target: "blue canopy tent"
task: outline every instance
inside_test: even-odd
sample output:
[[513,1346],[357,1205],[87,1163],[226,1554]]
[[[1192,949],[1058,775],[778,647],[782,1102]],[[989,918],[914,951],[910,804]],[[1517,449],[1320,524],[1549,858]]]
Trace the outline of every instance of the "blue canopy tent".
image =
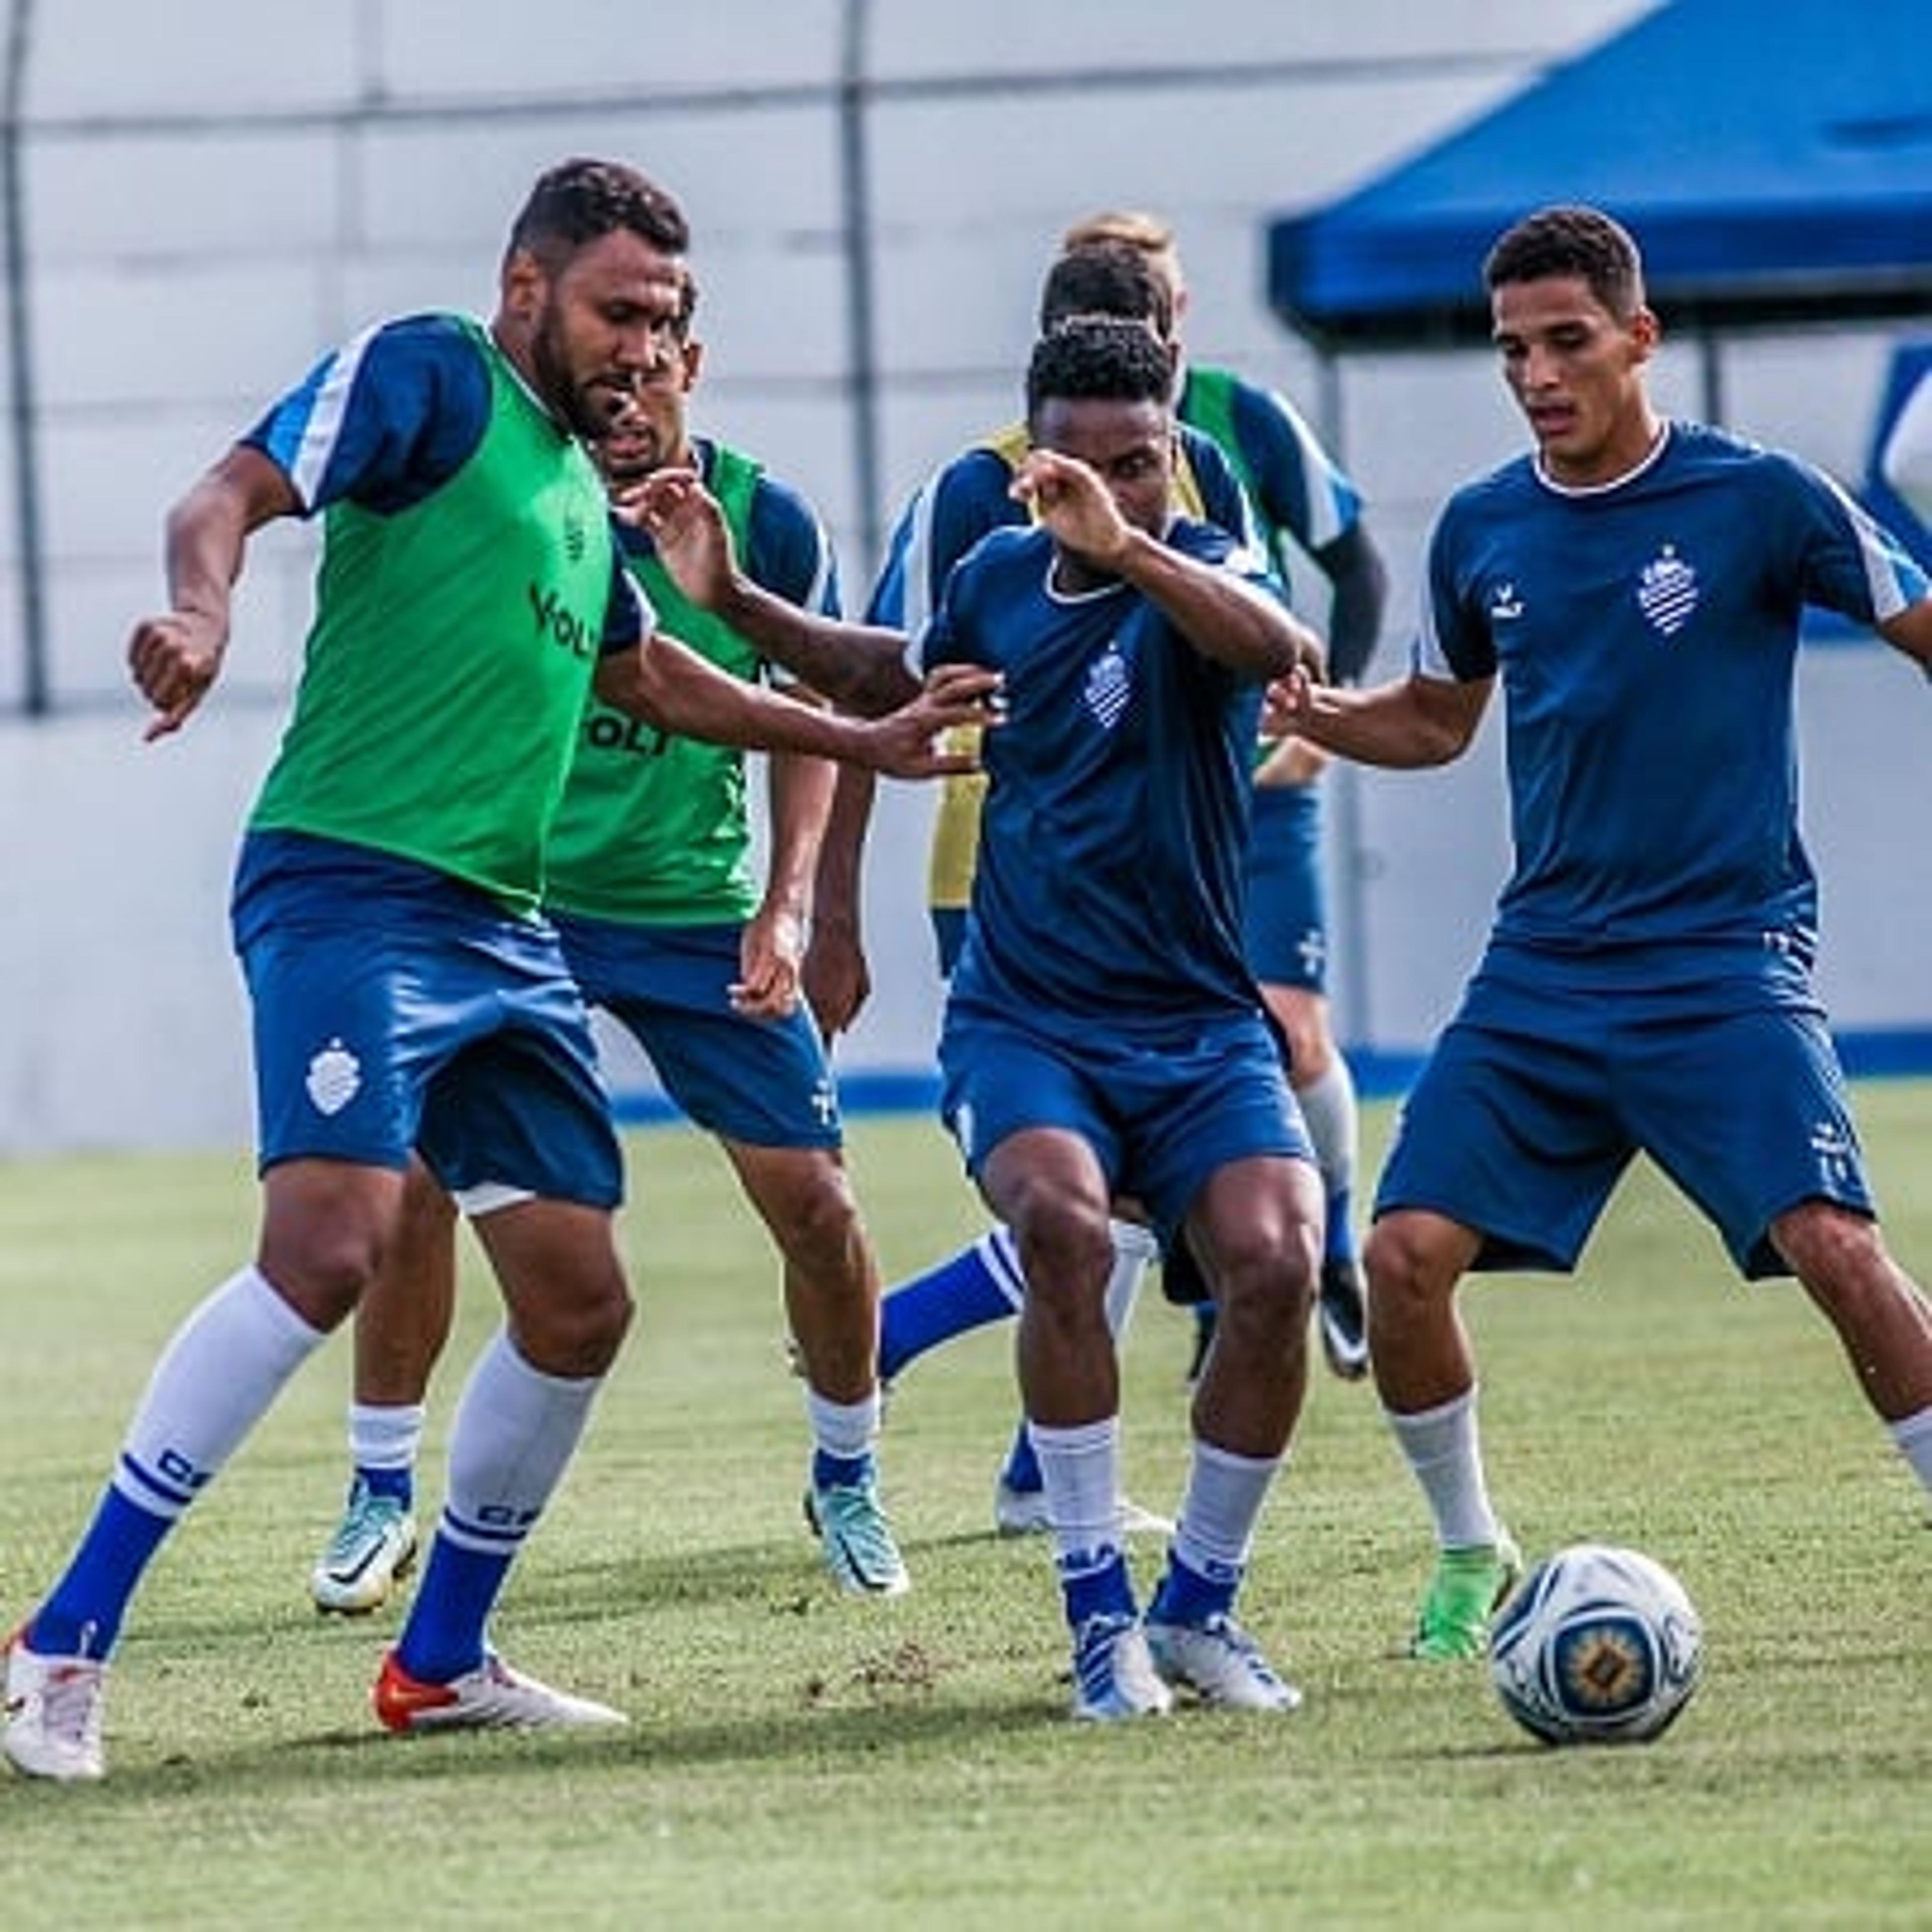
[[1544,77],[1493,111],[1325,207],[1270,224],[1270,300],[1282,320],[1324,350],[1445,346],[1484,340],[1488,320],[1480,266],[1490,244],[1511,220],[1540,202],[1586,200],[1625,220],[1641,239],[1652,302],[1672,328],[1708,334],[1740,327],[1921,316],[1932,311],[1932,68],[1926,62],[1926,0],[1676,0]]

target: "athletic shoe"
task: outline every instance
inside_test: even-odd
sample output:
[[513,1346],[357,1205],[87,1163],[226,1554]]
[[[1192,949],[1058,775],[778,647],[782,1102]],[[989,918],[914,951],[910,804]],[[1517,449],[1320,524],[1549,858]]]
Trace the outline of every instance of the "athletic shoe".
[[1506,1531],[1498,1530],[1496,1544],[1442,1551],[1409,1646],[1412,1656],[1430,1660],[1480,1658],[1487,1650],[1490,1618],[1522,1575],[1521,1552]]
[[1156,1670],[1140,1621],[1130,1615],[1117,1614],[1090,1617],[1076,1634],[1073,1652],[1074,1718],[1080,1721],[1108,1722],[1168,1714],[1172,1702],[1171,1694]]
[[807,1524],[820,1539],[826,1568],[843,1591],[856,1597],[894,1597],[907,1592],[911,1581],[898,1548],[874,1480],[807,1489],[803,1501]]
[[512,1669],[494,1654],[487,1654],[482,1666],[445,1684],[424,1683],[409,1675],[392,1650],[386,1653],[371,1696],[376,1714],[385,1728],[398,1733],[472,1729],[520,1729],[623,1726],[630,1721],[624,1714],[602,1703],[565,1694]]
[[318,1611],[346,1615],[365,1615],[380,1606],[414,1566],[419,1544],[415,1519],[397,1498],[372,1492],[359,1476],[353,1483],[344,1517],[311,1576],[311,1594]]
[[102,1732],[106,1665],[99,1661],[76,1656],[44,1655],[28,1649],[21,1630],[9,1639],[5,1647],[5,1728],[0,1744],[8,1761],[24,1776],[62,1781],[99,1780],[105,1772]]
[[1365,1282],[1360,1263],[1352,1259],[1336,1259],[1323,1264],[1318,1300],[1318,1319],[1324,1348],[1330,1367],[1338,1377],[1351,1381],[1363,1379],[1369,1370]]
[[1144,1628],[1154,1667],[1168,1685],[1190,1688],[1202,1702],[1238,1710],[1286,1712],[1297,1709],[1302,1700],[1300,1690],[1282,1679],[1268,1664],[1249,1632],[1226,1613],[1216,1613],[1197,1625],[1148,1620]]
[[[1008,1538],[1048,1532],[1052,1528],[1043,1489],[1022,1490],[1011,1485],[1003,1474],[996,1484],[993,1512],[996,1535]],[[1176,1527],[1172,1520],[1144,1508],[1124,1495],[1118,1500],[1124,1534],[1172,1535]]]

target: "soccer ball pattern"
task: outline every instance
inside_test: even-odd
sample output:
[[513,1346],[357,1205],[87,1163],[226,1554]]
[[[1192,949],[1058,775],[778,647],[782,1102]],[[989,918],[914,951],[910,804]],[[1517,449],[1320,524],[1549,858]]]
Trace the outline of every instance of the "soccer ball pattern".
[[1660,1736],[1685,1706],[1699,1680],[1702,1650],[1701,1620],[1682,1585],[1663,1565],[1640,1552],[1587,1543],[1562,1549],[1538,1565],[1496,1618],[1490,1647],[1492,1677],[1504,1709],[1534,1736],[1551,1744],[1645,1742]]

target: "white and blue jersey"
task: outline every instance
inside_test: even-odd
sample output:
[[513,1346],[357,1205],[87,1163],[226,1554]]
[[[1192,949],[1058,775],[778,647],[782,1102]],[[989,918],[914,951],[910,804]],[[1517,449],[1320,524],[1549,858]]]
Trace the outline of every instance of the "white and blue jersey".
[[1459,492],[1446,507],[1430,545],[1426,597],[1414,668],[1426,678],[1500,680],[1505,697],[1514,868],[1500,899],[1494,940],[1556,960],[1579,953],[1600,963],[1641,947],[1654,974],[1660,948],[1694,978],[1699,950],[1729,943],[1810,953],[1816,919],[1815,877],[1798,832],[1792,688],[1802,608],[1813,603],[1868,624],[1892,616],[1927,592],[1925,579],[1899,547],[1832,482],[1798,461],[1701,426],[1676,424],[1640,471],[1601,489],[1562,489],[1524,457]]
[[[914,647],[926,668],[960,661],[1001,672],[1006,713],[983,748],[988,789],[968,940],[953,979],[953,1003],[1022,1012],[1042,1027],[1089,1031],[1096,1022],[1132,1038],[1186,1026],[1189,1014],[1252,1010],[1257,998],[1241,950],[1241,876],[1260,688],[1196,651],[1153,602],[1123,581],[1070,596],[1053,586],[1053,540],[1042,530],[994,532],[952,571],[937,616]],[[1235,548],[1223,531],[1177,520],[1167,540],[1191,557],[1219,564]]]
[[[478,450],[490,422],[492,376],[464,320],[450,314],[432,313],[395,320],[372,327],[316,362],[302,382],[279,400],[240,440],[268,458],[286,476],[307,516],[338,502],[352,502],[377,514],[395,514],[426,500],[454,478]],[[608,651],[634,644],[641,632],[640,601],[627,572],[614,560],[611,605],[602,645]]]

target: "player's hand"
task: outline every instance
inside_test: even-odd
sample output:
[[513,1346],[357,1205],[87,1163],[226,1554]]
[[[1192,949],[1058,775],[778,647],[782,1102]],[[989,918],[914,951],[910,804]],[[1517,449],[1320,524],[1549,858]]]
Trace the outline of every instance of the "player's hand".
[[132,680],[155,712],[143,734],[146,742],[178,730],[191,714],[218,676],[226,647],[227,629],[225,616],[198,610],[174,610],[140,620],[132,633],[127,655]]
[[922,778],[970,772],[979,768],[977,750],[943,749],[939,742],[945,733],[961,727],[994,728],[1004,714],[1000,700],[1000,674],[982,667],[950,664],[931,673],[920,694],[902,707],[861,728],[868,741],[866,764],[892,776]]
[[727,596],[736,565],[732,541],[721,508],[694,470],[667,467],[640,481],[612,490],[613,512],[650,536],[662,564],[681,592],[706,610],[716,608]]
[[868,961],[857,924],[849,920],[840,919],[826,922],[814,921],[801,968],[802,991],[823,1035],[829,1040],[852,1027],[870,995],[872,984]]
[[1132,533],[1098,473],[1086,464],[1052,450],[1029,450],[1017,466],[1009,493],[1026,506],[1059,544],[1102,570],[1109,570],[1128,549]]
[[727,989],[734,1010],[746,1018],[769,1020],[786,1018],[796,1010],[800,991],[800,968],[805,944],[802,925],[796,913],[788,907],[762,905],[746,925],[741,940],[740,978]]

